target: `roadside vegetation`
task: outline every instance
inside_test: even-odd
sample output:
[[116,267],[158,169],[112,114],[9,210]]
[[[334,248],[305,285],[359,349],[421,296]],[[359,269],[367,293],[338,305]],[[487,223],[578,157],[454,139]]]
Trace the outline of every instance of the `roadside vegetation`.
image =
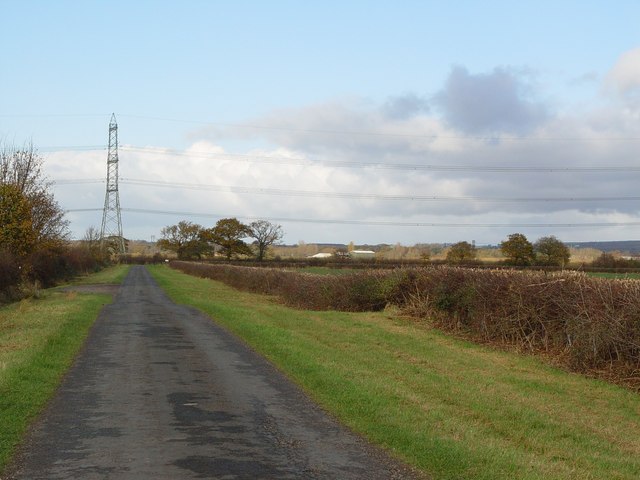
[[[37,298],[26,299],[0,308],[0,473],[4,468],[32,420],[37,416],[56,389],[64,373],[69,367],[83,343],[90,328],[103,305],[110,302],[110,295],[80,294],[55,290],[46,290]],[[84,278],[85,283],[118,283],[129,267],[117,266],[105,269],[97,275]]]
[[255,293],[275,295],[286,305],[299,309],[353,311],[379,311],[390,305],[417,321],[429,321],[443,330],[471,340],[517,351],[537,354],[554,364],[570,370],[613,381],[640,391],[640,282],[588,277],[584,273],[478,269],[444,266],[390,270],[370,269],[346,275],[317,275],[274,268],[245,267],[233,265],[184,262],[171,262],[171,266],[189,274],[221,281],[235,288]]
[[78,277],[72,282],[73,285],[92,284],[121,284],[128,273],[130,269],[130,265],[126,264],[120,264],[116,265],[113,265],[95,273]]
[[100,248],[95,229],[90,229],[84,241],[72,247],[68,241],[68,224],[63,211],[51,192],[51,184],[43,174],[43,159],[32,145],[17,148],[0,144],[0,304],[38,294],[40,288],[52,286],[61,281],[68,281],[77,275],[96,271],[108,264],[108,258]]
[[640,397],[635,393],[613,385],[555,369],[532,357],[504,352],[449,337],[433,327],[427,320],[418,321],[399,315],[396,309],[374,312],[311,311],[288,308],[273,296],[242,292],[215,281],[193,277],[162,266],[150,266],[150,271],[175,302],[196,306],[239,336],[298,383],[309,395],[348,426],[436,479],[600,479],[604,478],[633,479],[640,477]]

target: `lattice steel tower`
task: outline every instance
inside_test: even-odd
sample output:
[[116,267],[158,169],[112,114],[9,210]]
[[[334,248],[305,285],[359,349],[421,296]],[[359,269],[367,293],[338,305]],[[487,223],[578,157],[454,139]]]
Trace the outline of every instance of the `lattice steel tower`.
[[101,230],[101,244],[104,249],[106,241],[113,245],[116,253],[125,254],[125,246],[122,228],[121,214],[118,187],[118,144],[117,125],[115,114],[112,115],[109,125],[109,142],[107,162],[107,178],[105,199]]

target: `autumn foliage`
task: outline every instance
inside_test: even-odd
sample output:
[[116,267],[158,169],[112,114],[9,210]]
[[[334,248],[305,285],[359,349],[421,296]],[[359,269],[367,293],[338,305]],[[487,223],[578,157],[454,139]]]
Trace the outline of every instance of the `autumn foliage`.
[[67,279],[79,273],[94,270],[99,266],[100,260],[94,253],[83,247],[69,247],[67,240],[67,222],[64,217],[64,212],[50,192],[50,183],[46,181],[42,172],[43,158],[30,145],[19,149],[0,146],[0,302],[10,301],[28,294],[40,286],[51,286],[58,280]]

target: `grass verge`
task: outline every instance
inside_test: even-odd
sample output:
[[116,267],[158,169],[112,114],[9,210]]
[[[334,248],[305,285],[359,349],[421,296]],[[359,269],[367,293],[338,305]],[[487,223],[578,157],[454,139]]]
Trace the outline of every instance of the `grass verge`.
[[587,274],[592,277],[611,279],[629,279],[636,280],[640,279],[640,273],[623,273],[601,272],[588,272]]
[[357,272],[357,270],[350,268],[336,268],[317,266],[309,266],[296,269],[294,271],[305,273],[309,273],[321,275],[349,275]]
[[131,267],[131,265],[123,265],[116,265],[108,267],[96,273],[81,277],[71,283],[80,285],[85,284],[120,284],[127,274]]
[[[103,305],[112,301],[109,295],[66,293],[54,289],[45,291],[40,299],[28,299],[0,308],[0,473],[5,468],[30,423],[44,407],[80,349],[89,330]],[[126,274],[126,268],[112,267],[99,273],[83,278],[84,283],[115,283]]]
[[350,427],[436,479],[634,479],[640,477],[640,396],[612,385],[553,369],[532,358],[501,352],[448,337],[429,327],[395,316],[392,312],[373,313],[314,312],[295,310],[281,306],[271,297],[239,292],[218,282],[192,277],[162,266],[149,266],[150,272],[176,302],[193,305],[212,316],[269,359],[301,386],[316,401]]

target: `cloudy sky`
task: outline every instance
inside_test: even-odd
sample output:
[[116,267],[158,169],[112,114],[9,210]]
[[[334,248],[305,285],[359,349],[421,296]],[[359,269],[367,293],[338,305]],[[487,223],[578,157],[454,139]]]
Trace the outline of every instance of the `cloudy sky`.
[[56,182],[55,196],[68,212],[73,236],[80,238],[89,226],[100,226],[104,201],[109,118],[115,112],[119,129],[120,198],[125,236],[136,239],[159,238],[161,227],[186,219],[209,226],[222,217],[271,220],[284,226],[286,242],[419,243],[469,241],[494,245],[516,231],[534,240],[548,234],[567,241],[640,239],[640,1],[316,1],[70,1],[0,0],[2,64],[0,71],[0,142],[14,146],[32,142],[44,156],[47,175]]

